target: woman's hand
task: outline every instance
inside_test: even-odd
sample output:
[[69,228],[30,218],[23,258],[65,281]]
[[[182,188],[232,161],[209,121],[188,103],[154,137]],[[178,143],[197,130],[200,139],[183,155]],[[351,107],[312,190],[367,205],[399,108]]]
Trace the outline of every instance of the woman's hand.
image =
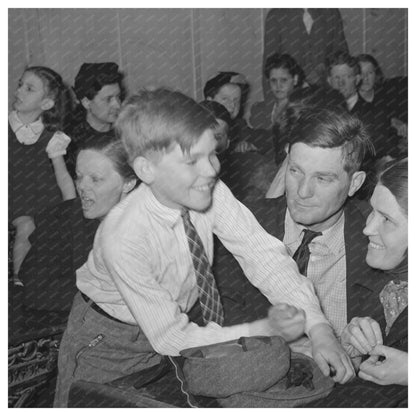
[[278,303],[270,308],[268,314],[268,321],[274,335],[278,335],[284,338],[288,342],[295,340],[304,334],[305,320],[305,312],[301,309],[295,307],[284,303]]
[[382,333],[379,325],[375,320],[369,317],[354,317],[346,327],[341,335],[341,344],[350,357],[356,357],[368,354],[372,351],[375,346],[383,343]]
[[[400,385],[408,385],[408,353],[382,345],[377,345],[371,352],[371,356],[360,365],[358,376],[363,379],[381,385],[399,384]],[[379,361],[380,356],[385,357],[384,361]]]

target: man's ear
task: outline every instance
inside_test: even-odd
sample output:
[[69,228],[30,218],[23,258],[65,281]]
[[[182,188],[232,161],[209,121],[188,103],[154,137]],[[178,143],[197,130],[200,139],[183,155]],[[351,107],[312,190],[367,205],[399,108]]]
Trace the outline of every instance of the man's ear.
[[82,98],[80,102],[81,102],[82,106],[86,109],[84,110],[89,110],[90,106],[90,101],[87,97],[83,97],[85,98]]
[[47,97],[42,100],[41,108],[44,112],[45,111],[49,110],[54,107],[55,103],[55,101],[51,98]]
[[127,181],[123,184],[123,193],[126,194],[127,194],[135,188],[137,181],[137,179],[131,179]]
[[358,171],[354,173],[353,172],[352,178],[349,189],[348,196],[352,197],[361,187],[363,184],[366,178],[366,173],[363,171]]
[[361,76],[362,75],[358,74],[354,77],[356,78],[355,81],[355,85],[358,86],[361,81]]
[[138,156],[133,163],[133,168],[136,174],[143,183],[150,184],[154,181],[155,173],[155,164],[151,159],[144,156]]

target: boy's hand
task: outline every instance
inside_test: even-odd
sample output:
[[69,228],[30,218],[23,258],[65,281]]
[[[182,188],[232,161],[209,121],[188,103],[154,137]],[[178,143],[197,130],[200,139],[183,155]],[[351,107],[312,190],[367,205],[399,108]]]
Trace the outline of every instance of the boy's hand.
[[57,131],[50,140],[47,145],[46,150],[48,157],[52,159],[52,158],[65,155],[66,154],[66,150],[68,146],[71,141],[71,139],[65,134],[63,132]]
[[[371,352],[371,356],[360,365],[359,377],[365,380],[381,385],[397,384],[404,385],[408,385],[408,353],[382,345],[376,345],[374,349]],[[379,356],[385,357],[384,361],[379,361]]]
[[305,319],[305,312],[301,309],[295,307],[284,303],[279,303],[269,308],[268,321],[274,335],[278,335],[284,338],[288,342],[292,341],[300,337],[304,333]]
[[341,344],[350,357],[355,357],[368,354],[372,351],[375,346],[383,343],[382,333],[379,325],[375,320],[369,317],[354,317],[348,325],[346,326],[341,335]]
[[317,324],[311,328],[309,335],[312,343],[312,356],[324,375],[332,377],[334,381],[343,384],[351,379],[356,375],[350,359],[335,337],[331,327],[327,324]]

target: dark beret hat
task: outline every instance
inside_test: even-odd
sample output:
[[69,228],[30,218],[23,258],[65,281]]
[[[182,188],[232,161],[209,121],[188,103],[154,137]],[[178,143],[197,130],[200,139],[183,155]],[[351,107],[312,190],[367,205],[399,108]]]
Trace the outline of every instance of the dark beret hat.
[[211,97],[212,98],[221,87],[227,84],[232,83],[244,85],[247,84],[247,81],[243,75],[235,72],[220,72],[220,73],[206,82],[203,93],[205,98]]
[[231,116],[230,115],[227,109],[221,104],[215,101],[209,100],[205,100],[199,103],[199,104],[213,114],[215,118],[220,119],[226,122],[228,126],[230,126],[232,122]]
[[75,93],[79,99],[84,98],[90,89],[97,84],[103,86],[115,83],[120,82],[122,78],[122,74],[119,72],[117,64],[112,62],[106,62],[102,63],[83,63],[78,73],[75,78],[74,89]]

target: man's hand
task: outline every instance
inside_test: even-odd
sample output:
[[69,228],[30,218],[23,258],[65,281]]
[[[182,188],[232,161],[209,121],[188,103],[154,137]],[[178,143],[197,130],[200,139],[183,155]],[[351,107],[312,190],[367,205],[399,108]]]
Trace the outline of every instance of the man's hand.
[[309,334],[312,344],[312,354],[315,361],[321,370],[323,374],[327,376],[331,375],[334,381],[343,384],[351,379],[356,375],[350,359],[337,340],[331,327],[327,324],[321,323],[312,327]]
[[379,325],[375,320],[369,317],[354,317],[346,327],[341,335],[341,345],[347,352],[350,357],[355,357],[368,354],[372,351],[375,346],[383,343],[382,333]]
[[278,335],[284,338],[288,342],[295,340],[304,334],[305,320],[305,312],[301,309],[295,307],[284,303],[279,303],[269,308],[268,321],[274,335]]
[[[388,385],[393,384],[408,385],[408,353],[382,345],[377,345],[371,352],[371,356],[360,365],[359,377],[365,380],[373,382],[380,385]],[[385,357],[384,361],[379,361],[380,356]]]

